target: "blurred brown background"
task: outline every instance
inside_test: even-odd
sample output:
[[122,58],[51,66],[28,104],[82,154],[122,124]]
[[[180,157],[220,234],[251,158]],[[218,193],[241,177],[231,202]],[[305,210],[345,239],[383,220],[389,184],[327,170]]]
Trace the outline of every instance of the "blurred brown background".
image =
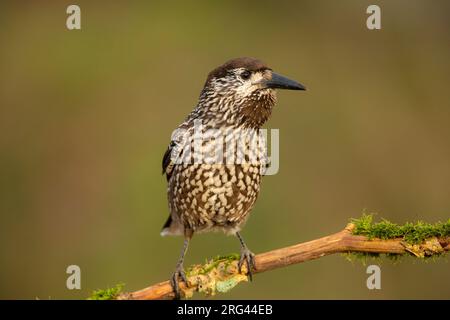
[[[308,92],[279,92],[279,102],[267,127],[280,129],[281,150],[280,173],[263,179],[262,194],[243,234],[250,248],[256,253],[316,238],[342,229],[350,217],[358,217],[364,209],[399,223],[420,219],[432,222],[448,220],[450,209],[450,50],[449,1],[312,1],[277,2],[253,1],[140,2],[134,1],[112,3],[81,1],[82,31],[66,30],[66,7],[73,2],[57,1],[1,2],[0,14],[0,298],[74,299],[87,297],[92,290],[124,282],[129,291],[169,278],[181,248],[182,238],[161,238],[158,233],[168,214],[165,190],[160,164],[171,133],[194,106],[208,71],[232,57],[255,56],[267,62],[273,69],[307,85]],[[431,264],[407,260],[397,265],[382,264],[382,290],[367,290],[365,267],[337,255],[256,276],[254,283],[241,285],[220,298],[352,298],[450,298],[449,263],[443,258]],[[202,262],[207,257],[239,251],[238,240],[219,234],[208,234],[194,237],[186,263]],[[366,27],[366,7],[374,2],[382,8],[382,31],[369,31]],[[78,264],[82,271],[82,291],[65,289],[67,265]]]

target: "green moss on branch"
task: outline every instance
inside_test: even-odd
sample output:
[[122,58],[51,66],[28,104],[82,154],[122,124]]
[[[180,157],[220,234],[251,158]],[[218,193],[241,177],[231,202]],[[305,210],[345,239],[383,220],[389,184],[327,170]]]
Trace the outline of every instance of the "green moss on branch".
[[351,221],[355,226],[355,227],[352,233],[355,235],[362,235],[368,237],[369,239],[378,238],[383,240],[397,238],[403,238],[404,241],[409,244],[419,244],[430,238],[437,237],[437,238],[450,237],[450,219],[445,222],[440,222],[433,224],[426,223],[421,221],[414,223],[409,222],[403,225],[399,225],[391,222],[383,218],[380,222],[374,223],[372,214],[368,215],[364,214],[360,219],[351,219]]
[[[383,219],[379,222],[375,223],[372,215],[364,215],[358,219],[351,219],[352,224],[338,233],[312,241],[263,253],[257,256],[258,273],[292,264],[303,262],[331,253],[324,251],[324,247],[336,249],[332,252],[340,252],[344,251],[346,241],[352,242],[353,246],[349,253],[344,254],[349,259],[365,262],[369,259],[387,258],[394,261],[403,256],[412,256],[429,259],[435,257],[440,257],[449,250],[450,228],[450,219],[446,222],[432,224],[421,222],[398,225]],[[220,256],[207,261],[203,264],[194,265],[187,269],[188,284],[181,287],[183,297],[190,298],[196,292],[204,293],[208,296],[227,292],[240,283],[248,281],[246,263],[242,267],[242,274],[238,269],[239,254],[230,254],[232,255]],[[123,285],[119,284],[112,288],[94,291],[89,300],[134,299],[161,299],[173,297],[173,290],[168,280],[134,292],[121,293]],[[369,243],[366,238],[372,239],[376,238],[383,240],[396,239],[392,241],[374,241],[369,249],[365,246]],[[304,254],[309,250],[316,253],[312,255]],[[360,235],[365,237],[354,237],[351,235]]]
[[120,283],[111,288],[104,289],[100,289],[93,291],[92,295],[87,299],[89,300],[113,300],[117,298],[120,294],[121,293],[124,286],[124,284]]

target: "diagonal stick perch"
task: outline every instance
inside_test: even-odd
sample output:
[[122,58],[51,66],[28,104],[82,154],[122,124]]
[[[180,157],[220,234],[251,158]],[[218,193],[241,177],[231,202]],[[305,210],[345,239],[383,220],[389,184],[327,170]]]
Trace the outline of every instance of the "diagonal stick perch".
[[[420,257],[443,253],[450,250],[450,237],[430,238],[418,245],[407,244],[402,238],[388,239],[384,240],[378,239],[370,239],[365,236],[351,234],[356,226],[351,222],[345,229],[337,233],[322,238],[256,255],[256,269],[252,273],[258,273],[319,258],[330,254],[354,252],[389,254],[411,254]],[[185,297],[190,297],[195,290],[209,294],[214,294],[218,292],[226,292],[240,282],[246,280],[246,276],[238,273],[236,257],[231,258],[223,257],[210,262],[206,265],[200,266],[195,266],[187,272],[189,285],[188,287],[180,281],[180,288]],[[168,280],[134,292],[120,294],[116,299],[134,299],[141,300],[170,299],[174,298],[174,293]]]

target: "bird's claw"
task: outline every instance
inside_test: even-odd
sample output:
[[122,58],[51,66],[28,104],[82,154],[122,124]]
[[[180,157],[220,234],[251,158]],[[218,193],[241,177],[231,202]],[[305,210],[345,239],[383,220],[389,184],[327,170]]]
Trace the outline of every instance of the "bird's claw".
[[178,300],[181,298],[181,294],[179,286],[179,277],[186,285],[187,286],[188,285],[188,281],[184,270],[183,265],[177,265],[177,266],[174,272],[170,281],[172,287],[175,294],[175,299]]
[[242,273],[242,266],[244,262],[244,260],[247,264],[247,274],[250,281],[252,281],[252,270],[256,269],[255,260],[255,256],[248,248],[244,247],[241,249],[241,253],[240,258],[238,263],[238,267],[239,273]]

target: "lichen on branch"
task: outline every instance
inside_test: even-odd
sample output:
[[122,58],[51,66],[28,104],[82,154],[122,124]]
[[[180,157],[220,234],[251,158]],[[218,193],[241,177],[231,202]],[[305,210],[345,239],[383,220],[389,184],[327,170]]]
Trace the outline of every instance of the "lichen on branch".
[[188,284],[187,288],[182,292],[186,298],[191,298],[195,291],[210,296],[214,295],[217,293],[224,293],[229,291],[241,282],[248,281],[246,266],[242,267],[243,274],[238,272],[238,268],[239,254],[231,254],[224,256],[218,256],[208,261],[202,265],[201,264],[193,265],[187,270]]

